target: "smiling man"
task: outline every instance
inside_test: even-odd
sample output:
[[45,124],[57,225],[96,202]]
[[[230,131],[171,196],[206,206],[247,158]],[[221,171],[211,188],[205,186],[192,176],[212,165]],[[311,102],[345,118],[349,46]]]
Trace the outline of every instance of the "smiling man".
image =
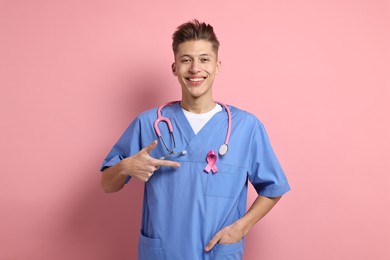
[[[263,125],[255,116],[238,108],[214,101],[212,94],[213,81],[222,67],[218,57],[219,43],[211,25],[194,20],[179,26],[173,36],[174,62],[172,66],[173,75],[177,77],[182,91],[182,97],[180,101],[168,103],[140,114],[130,125],[109,153],[102,165],[102,187],[107,192],[115,192],[121,190],[130,179],[134,178],[145,183],[141,230],[138,247],[138,259],[158,260],[162,259],[181,260],[242,259],[244,247],[244,237],[255,223],[265,216],[286,192],[290,189],[284,173],[273,151]],[[248,180],[259,194],[250,208],[246,211]]]

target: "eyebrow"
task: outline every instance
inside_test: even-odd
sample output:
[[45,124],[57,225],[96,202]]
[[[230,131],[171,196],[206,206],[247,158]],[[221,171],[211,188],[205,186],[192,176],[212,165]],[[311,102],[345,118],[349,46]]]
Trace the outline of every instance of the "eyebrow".
[[[193,56],[189,54],[184,54],[180,56],[180,58],[187,57],[188,57],[192,58]],[[212,55],[208,54],[200,54],[199,57],[204,57],[205,56],[210,57],[214,57]]]

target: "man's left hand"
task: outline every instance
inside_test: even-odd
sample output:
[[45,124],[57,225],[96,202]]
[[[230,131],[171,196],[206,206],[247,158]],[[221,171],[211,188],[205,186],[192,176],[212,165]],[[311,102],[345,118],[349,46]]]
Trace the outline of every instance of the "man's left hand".
[[230,244],[238,242],[242,239],[245,234],[245,227],[240,221],[236,221],[236,222],[229,226],[227,226],[220,230],[210,241],[205,248],[205,251],[210,251],[214,247],[216,243],[223,244]]

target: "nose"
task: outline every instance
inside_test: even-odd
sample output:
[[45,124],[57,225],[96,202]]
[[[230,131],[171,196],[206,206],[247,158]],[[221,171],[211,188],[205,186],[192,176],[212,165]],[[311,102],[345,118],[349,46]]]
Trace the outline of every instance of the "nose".
[[189,67],[189,72],[193,74],[195,74],[201,71],[200,66],[199,68],[199,63],[197,61],[193,61],[191,64],[190,69]]

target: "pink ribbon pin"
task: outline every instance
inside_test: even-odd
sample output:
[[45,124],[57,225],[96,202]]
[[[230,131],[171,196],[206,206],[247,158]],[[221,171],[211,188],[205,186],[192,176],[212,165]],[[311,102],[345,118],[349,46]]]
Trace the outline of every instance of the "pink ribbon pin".
[[214,150],[212,150],[208,152],[207,157],[207,163],[208,163],[204,170],[208,173],[210,172],[210,169],[213,173],[217,173],[218,169],[216,165],[217,157],[217,156]]

